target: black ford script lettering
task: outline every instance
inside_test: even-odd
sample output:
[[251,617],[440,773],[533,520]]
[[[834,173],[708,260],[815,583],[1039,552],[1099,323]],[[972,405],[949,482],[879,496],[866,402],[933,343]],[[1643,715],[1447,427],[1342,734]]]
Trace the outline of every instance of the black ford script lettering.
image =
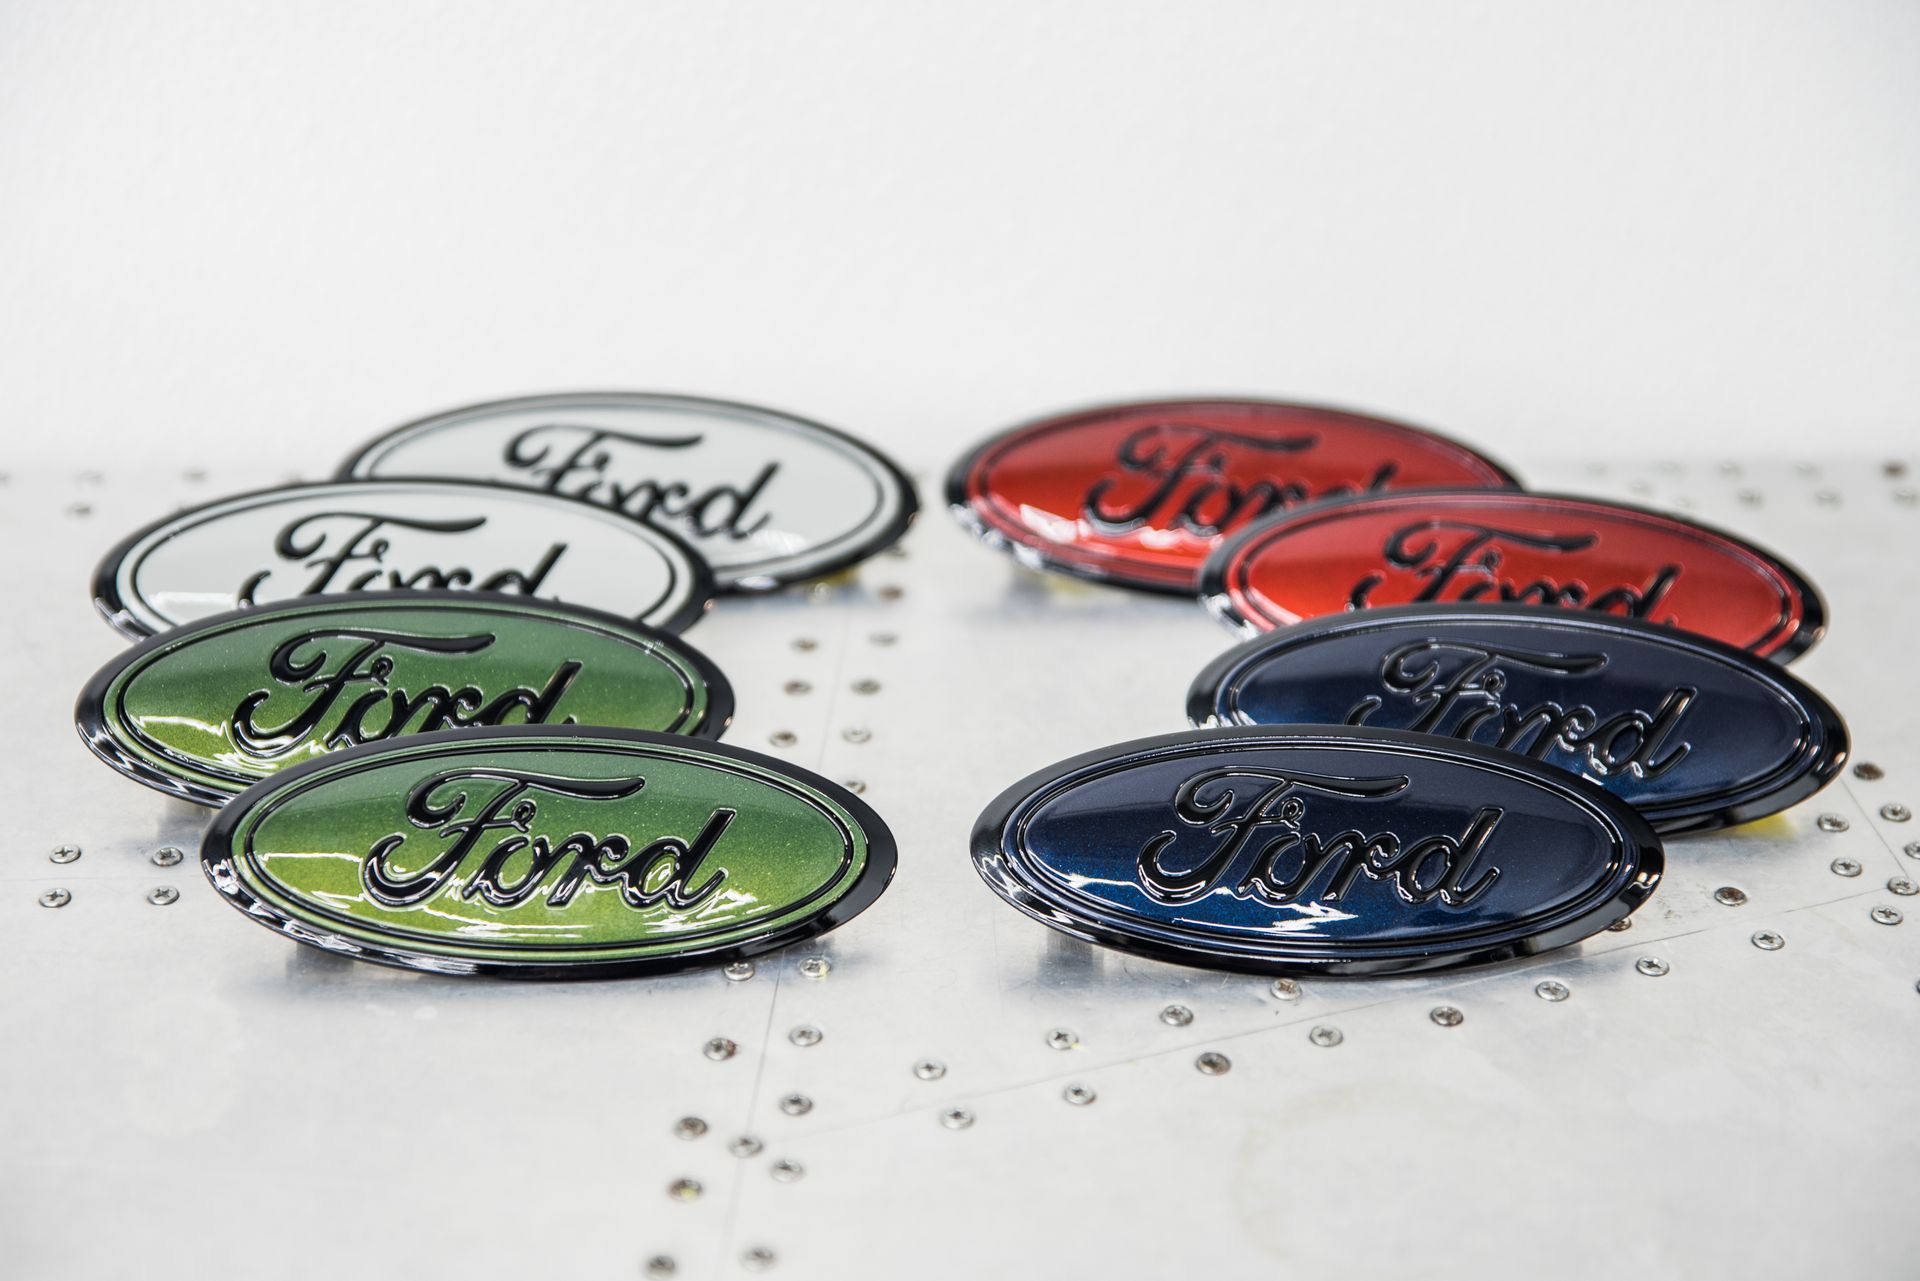
[[[275,538],[272,550],[284,561],[297,562],[314,574],[296,594],[313,595],[331,591],[357,591],[377,588],[471,588],[533,595],[565,551],[568,544],[555,542],[530,570],[500,570],[480,579],[471,568],[427,565],[405,571],[387,563],[391,540],[379,534],[387,528],[456,535],[484,527],[486,516],[447,520],[422,520],[381,513],[341,511],[313,513],[287,524]],[[249,577],[236,595],[241,605],[255,604],[259,587],[275,572],[267,568]],[[371,563],[375,568],[348,570],[363,563]]]
[[[606,475],[613,458],[609,442],[653,450],[674,450],[695,447],[705,438],[700,435],[650,436],[573,424],[553,423],[528,428],[508,440],[502,459],[508,466],[527,472],[545,491],[602,503],[648,522],[660,517],[684,521],[697,535],[745,540],[768,525],[771,514],[750,518],[750,511],[778,470],[779,463],[768,463],[744,486],[718,484],[696,493],[689,483],[642,479],[626,485]],[[570,450],[547,439],[553,433],[579,433],[580,439]]]
[[[1597,592],[1579,579],[1562,583],[1545,576],[1521,583],[1501,574],[1508,547],[1567,554],[1589,548],[1599,540],[1596,534],[1539,535],[1470,522],[1435,519],[1419,521],[1393,532],[1383,548],[1387,565],[1410,573],[1424,584],[1411,599],[1416,602],[1484,599],[1584,607],[1650,619],[1679,576],[1679,565],[1664,565],[1640,586],[1618,585]],[[1387,577],[1378,573],[1365,576],[1351,591],[1348,603],[1355,608],[1367,607],[1372,593]]]
[[[573,832],[556,841],[532,830],[540,809],[535,793],[589,800],[621,800],[643,789],[645,778],[594,780],[479,766],[429,775],[409,791],[405,813],[410,826],[435,833],[447,846],[416,873],[397,870],[394,856],[409,843],[408,833],[395,833],[377,841],[362,863],[362,885],[377,902],[396,907],[418,904],[439,893],[492,833],[509,833],[494,843],[459,892],[461,898],[480,897],[495,907],[514,907],[532,898],[555,869],[562,869],[545,896],[549,908],[567,907],[585,881],[617,886],[625,904],[639,910],[663,903],[677,912],[697,907],[717,894],[728,873],[719,868],[695,886],[696,874],[737,815],[735,810],[717,807],[694,838],[661,837],[636,850],[626,835]],[[470,784],[498,783],[498,788],[469,811]],[[508,874],[508,864],[524,852],[529,864],[516,878]]]
[[[327,748],[339,748],[395,737],[403,733],[505,723],[516,709],[524,710],[526,723],[545,724],[581,669],[579,661],[562,661],[541,687],[515,686],[490,699],[477,687],[434,684],[411,693],[392,684],[395,651],[444,655],[479,653],[493,645],[495,637],[488,634],[435,637],[359,628],[306,631],[279,644],[268,657],[268,675],[277,685],[305,697],[306,702],[277,725],[263,724],[259,715],[275,691],[253,691],[237,707],[231,719],[235,743],[257,757],[272,759],[293,750],[308,739],[350,692],[360,688],[325,741]],[[330,653],[341,650],[346,654],[332,670],[326,670]],[[382,707],[386,714],[368,721]]]
[[[1134,504],[1113,501],[1112,494],[1125,478],[1107,475],[1090,487],[1082,503],[1082,516],[1103,534],[1120,534],[1147,526],[1180,529],[1209,538],[1270,512],[1312,498],[1352,494],[1351,486],[1329,486],[1315,494],[1304,483],[1265,477],[1243,487],[1227,478],[1231,450],[1238,449],[1270,454],[1296,454],[1312,449],[1320,439],[1314,432],[1279,438],[1266,438],[1173,421],[1144,427],[1129,434],[1121,443],[1115,459],[1123,473],[1150,478],[1154,486]],[[1379,465],[1365,488],[1370,490],[1384,489],[1398,469],[1390,462]]]
[[[1354,827],[1327,836],[1305,830],[1310,794],[1360,801],[1384,800],[1401,795],[1411,783],[1406,776],[1351,778],[1254,768],[1213,768],[1191,775],[1176,791],[1173,804],[1176,819],[1186,827],[1202,829],[1214,843],[1197,858],[1183,861],[1170,857],[1182,846],[1180,830],[1165,830],[1150,838],[1138,854],[1139,881],[1151,898],[1170,905],[1195,901],[1232,879],[1231,894],[1278,907],[1299,902],[1318,884],[1325,886],[1317,897],[1330,903],[1344,897],[1358,876],[1390,882],[1404,903],[1423,904],[1437,898],[1448,907],[1462,907],[1486,893],[1500,873],[1491,865],[1474,877],[1475,865],[1503,815],[1498,807],[1481,807],[1459,837],[1435,834],[1407,842],[1388,830],[1369,835]],[[1234,779],[1253,783],[1252,802],[1238,807]]]
[[[1506,699],[1510,668],[1572,679],[1601,673],[1609,662],[1604,654],[1564,655],[1465,643],[1424,640],[1402,646],[1386,654],[1379,676],[1384,690],[1407,698],[1420,710],[1403,728],[1489,744],[1544,760],[1557,751],[1572,753],[1593,774],[1605,778],[1625,773],[1637,778],[1654,778],[1673,768],[1693,750],[1687,742],[1670,743],[1698,695],[1697,689],[1683,685],[1668,692],[1652,712],[1632,708],[1603,718],[1591,705],[1548,701],[1524,708]],[[1368,697],[1348,711],[1347,724],[1362,725],[1385,704],[1381,697]]]

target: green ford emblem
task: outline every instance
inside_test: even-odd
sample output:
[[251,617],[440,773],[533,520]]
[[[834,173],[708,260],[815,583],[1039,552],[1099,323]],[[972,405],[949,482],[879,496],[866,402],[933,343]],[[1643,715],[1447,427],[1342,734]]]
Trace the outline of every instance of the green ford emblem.
[[679,638],[609,615],[541,600],[455,591],[392,592],[317,597],[216,616],[151,637],[118,657],[88,682],[75,713],[82,736],[96,754],[135,780],[199,803],[218,805],[263,778],[334,751],[436,730],[512,724],[581,724],[717,737],[732,717],[732,691],[718,669]]
[[894,839],[874,812],[840,786],[774,759],[726,745],[649,732],[588,728],[513,727],[477,733],[430,733],[341,752],[294,767],[247,790],[216,817],[202,847],[203,867],[216,888],[251,918],[303,943],[355,958],[433,972],[547,978],[657,972],[729,960],[788,944],[842,924],[878,898],[896,866]]

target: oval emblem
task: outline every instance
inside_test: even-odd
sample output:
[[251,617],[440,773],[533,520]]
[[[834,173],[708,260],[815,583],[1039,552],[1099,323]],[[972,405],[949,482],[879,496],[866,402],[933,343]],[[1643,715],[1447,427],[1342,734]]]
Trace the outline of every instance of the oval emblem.
[[721,587],[763,589],[832,572],[861,560],[899,539],[918,509],[912,485],[897,465],[873,447],[831,428],[775,410],[689,396],[615,392],[542,395],[464,407],[401,426],[368,443],[341,467],[340,478],[436,477],[489,480],[594,502],[679,534],[708,560]]
[[1518,492],[1451,491],[1356,497],[1277,517],[1227,540],[1204,567],[1202,593],[1211,610],[1248,631],[1263,631],[1322,615],[1386,605],[1433,602],[1526,603],[1583,608],[1679,626],[1783,663],[1814,645],[1824,628],[1824,603],[1807,579],[1779,558],[1724,532],[1645,509],[1583,498]]
[[712,662],[677,638],[595,611],[491,593],[399,591],[327,596],[220,615],[162,633],[119,655],[91,679],[81,696],[75,717],[87,745],[108,764],[142,783],[195,802],[217,806],[264,777],[334,751],[435,730],[509,724],[585,724],[718,738],[732,717],[731,687]]
[[1196,724],[1349,724],[1431,733],[1505,749],[1579,774],[1629,803],[1663,833],[1704,831],[1761,818],[1803,800],[1831,781],[1848,756],[1848,731],[1831,703],[1776,664],[1679,629],[1602,614],[1537,605],[1406,605],[1320,619],[1280,630],[1235,649],[1206,667],[1190,690],[1189,714]]
[[1660,841],[1631,807],[1577,777],[1516,755],[1425,735],[1363,729],[1236,727],[1162,735],[1079,756],[1025,779],[995,800],[977,821],[972,848],[977,869],[993,889],[1022,912],[1069,935],[1169,961],[1259,972],[1383,973],[1507,959],[1573,943],[1627,916],[1652,893],[1664,864]]
[[238,495],[166,517],[133,534],[105,556],[93,580],[96,607],[120,631],[139,638],[231,610],[330,593],[403,589],[473,589],[567,601],[624,617],[676,632],[700,617],[713,593],[711,573],[696,553],[672,536],[600,507],[508,487],[452,481],[308,483]]
[[443,732],[348,750],[295,766],[247,790],[217,815],[202,845],[203,868],[216,888],[249,917],[297,941],[358,959],[447,974],[541,978],[656,973],[743,957],[798,941],[843,924],[878,899],[895,869],[895,841],[875,813],[843,788],[778,760],[725,745],[641,731],[522,726],[477,733]]
[[953,467],[948,484],[949,503],[959,520],[983,539],[1033,566],[1128,586],[1186,594],[1195,590],[1203,561],[1224,536],[1276,511],[1326,497],[1401,488],[1502,487],[1516,483],[1506,469],[1453,441],[1415,427],[1327,408],[1243,399],[1193,399],[1113,405],[1060,415],[1015,428],[984,443]]

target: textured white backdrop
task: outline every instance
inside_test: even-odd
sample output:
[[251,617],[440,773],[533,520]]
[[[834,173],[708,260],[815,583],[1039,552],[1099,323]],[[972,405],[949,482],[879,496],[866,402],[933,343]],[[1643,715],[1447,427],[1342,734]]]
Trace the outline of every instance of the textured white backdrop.
[[684,390],[768,402],[869,434],[924,468],[1006,421],[1094,398],[1180,390],[1243,390],[1368,407],[1460,433],[1498,453],[1899,450],[1919,440],[1913,398],[1920,341],[1920,3],[1137,3],[1130,0],[988,3],[103,4],[0,2],[0,423],[8,465],[246,460],[320,473],[358,436],[463,401],[573,386]]

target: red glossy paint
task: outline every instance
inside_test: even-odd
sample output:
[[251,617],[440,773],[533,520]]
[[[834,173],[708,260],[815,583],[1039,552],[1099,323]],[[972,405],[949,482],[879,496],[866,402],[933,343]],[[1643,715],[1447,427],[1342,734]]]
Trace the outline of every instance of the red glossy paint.
[[1824,604],[1805,576],[1778,558],[1723,532],[1643,509],[1585,499],[1517,492],[1450,491],[1358,497],[1327,503],[1269,520],[1226,541],[1204,568],[1202,591],[1210,606],[1231,620],[1261,631],[1344,610],[1426,601],[1521,601],[1597,609],[1667,623],[1783,661],[1811,647],[1824,628]]
[[991,543],[1024,549],[1045,567],[1126,585],[1186,593],[1196,589],[1201,565],[1223,537],[1274,512],[1326,497],[1408,488],[1504,487],[1516,483],[1502,467],[1455,442],[1411,426],[1331,409],[1243,399],[1197,399],[1115,405],[1061,415],[1018,427],[985,443],[957,464],[949,478],[949,499],[960,517]]

